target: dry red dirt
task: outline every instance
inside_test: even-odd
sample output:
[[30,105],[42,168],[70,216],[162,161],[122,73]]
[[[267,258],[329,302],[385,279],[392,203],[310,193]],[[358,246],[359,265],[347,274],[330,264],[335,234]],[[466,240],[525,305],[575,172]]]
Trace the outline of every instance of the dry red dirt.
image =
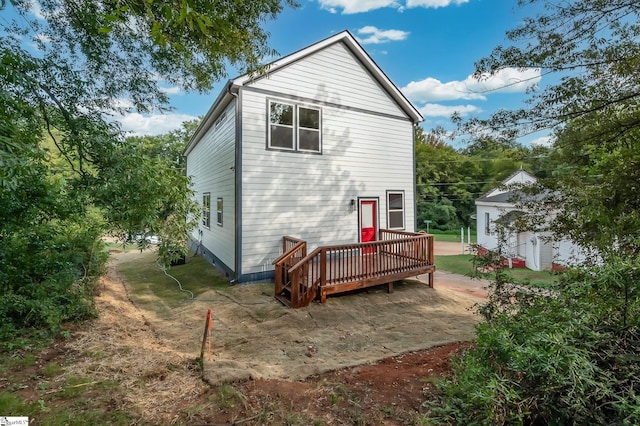
[[[136,424],[233,425],[402,425],[422,424],[429,407],[423,401],[433,399],[436,394],[434,381],[450,375],[450,357],[469,345],[465,343],[456,343],[385,359],[373,364],[337,370],[300,381],[264,380],[249,381],[213,387],[204,384],[194,363],[172,364],[165,365],[164,374],[152,374],[140,365],[131,365],[132,369],[138,370],[144,379],[133,389],[122,380],[119,387],[111,387],[108,391],[89,385],[81,396],[88,410],[120,410],[128,413]],[[19,395],[29,401],[40,401],[48,407],[78,404],[73,399],[57,397],[58,391],[63,391],[66,373],[56,381],[60,387],[53,385],[45,391],[41,385],[46,365],[53,363],[60,365],[83,364],[88,356],[72,350],[74,336],[71,340],[57,342],[38,356],[36,364],[11,374],[11,384],[20,383]],[[180,373],[182,387],[172,379],[170,371]],[[86,383],[99,383],[101,378],[85,376]],[[32,417],[32,424],[47,424],[46,420]],[[75,410],[76,419],[81,420],[84,412]],[[161,395],[168,390],[173,396],[168,400]],[[160,404],[165,410],[153,409]]]

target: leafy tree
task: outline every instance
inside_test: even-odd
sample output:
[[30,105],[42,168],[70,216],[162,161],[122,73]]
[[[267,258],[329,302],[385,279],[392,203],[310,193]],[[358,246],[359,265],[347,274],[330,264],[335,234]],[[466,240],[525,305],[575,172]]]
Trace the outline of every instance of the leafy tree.
[[418,224],[423,227],[427,220],[432,220],[432,226],[436,229],[453,229],[471,224],[471,216],[475,210],[474,200],[479,194],[480,185],[477,180],[481,171],[477,164],[467,157],[460,154],[453,148],[432,135],[425,135],[419,129],[416,134],[416,168]]
[[37,3],[19,0],[0,2],[0,323],[0,340],[7,343],[25,327],[58,329],[63,321],[83,318],[91,314],[92,286],[104,263],[100,248],[100,236],[108,230],[126,238],[149,232],[158,233],[164,239],[159,252],[167,260],[184,249],[188,219],[195,211],[186,179],[175,157],[182,140],[195,123],[187,123],[164,144],[126,140],[112,116],[135,110],[142,113],[166,110],[167,96],[161,84],[177,85],[186,90],[209,90],[230,63],[244,71],[258,71],[261,58],[272,53],[260,23],[294,2],[290,0],[215,2],[201,0],[155,1],[83,1],[41,0]]
[[166,134],[154,136],[133,136],[126,139],[127,144],[136,146],[142,155],[151,158],[162,158],[168,161],[171,165],[177,169],[184,170],[185,164],[185,159],[182,154],[190,138],[193,134],[200,123],[201,118],[183,122],[180,128],[172,131]]
[[[640,282],[638,271],[640,247],[638,206],[640,113],[640,80],[638,74],[640,59],[640,3],[623,0],[575,0],[564,2],[544,2],[545,13],[525,20],[522,26],[507,33],[514,46],[496,48],[490,56],[478,62],[478,73],[493,72],[505,66],[542,68],[545,74],[559,73],[559,81],[531,97],[529,107],[516,111],[501,111],[488,120],[473,120],[464,125],[467,130],[487,128],[502,132],[506,138],[541,129],[552,129],[556,139],[548,155],[549,166],[538,190],[544,195],[538,215],[551,220],[551,228],[560,236],[567,236],[584,246],[597,249],[593,264],[569,271],[557,287],[542,293],[513,286],[499,270],[489,302],[480,309],[486,321],[479,326],[475,345],[456,363],[454,379],[443,385],[443,400],[434,408],[444,422],[462,424],[467,422],[501,424],[638,424],[640,420],[640,382],[637,377],[637,350],[639,342]],[[538,0],[519,0],[520,5],[543,3]]]
[[513,46],[499,46],[487,57],[477,63],[477,75],[494,72],[505,67],[534,67],[542,69],[544,77],[557,75],[558,82],[531,96],[528,107],[514,111],[500,111],[488,120],[472,120],[463,125],[467,131],[492,129],[508,138],[545,129],[555,132],[556,140],[550,162],[555,169],[541,185],[558,195],[548,203],[555,206],[564,206],[553,229],[558,234],[566,234],[583,245],[597,248],[602,254],[621,252],[633,255],[640,251],[637,193],[640,125],[640,77],[639,73],[640,55],[640,4],[625,0],[585,0],[555,3],[538,0],[519,0],[521,6],[543,3],[546,12],[527,19],[521,26],[506,33]]
[[[640,259],[634,258],[567,274],[551,296],[547,291],[542,293],[513,284],[506,272],[498,268],[489,301],[479,310],[485,319],[476,329],[477,337],[473,346],[453,362],[454,376],[440,383],[442,399],[430,402],[433,417],[443,424],[612,424],[631,425],[640,423],[640,381],[637,376],[637,346],[640,341],[640,291],[637,265]],[[617,292],[626,292],[628,298],[616,298]]]

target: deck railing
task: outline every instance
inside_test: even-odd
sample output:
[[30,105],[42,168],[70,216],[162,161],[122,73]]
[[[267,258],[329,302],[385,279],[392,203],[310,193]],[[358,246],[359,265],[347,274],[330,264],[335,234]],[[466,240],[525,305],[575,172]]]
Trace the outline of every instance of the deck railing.
[[283,254],[273,261],[275,268],[275,296],[277,297],[283,293],[283,291],[287,291],[291,293],[291,300],[300,298],[300,292],[298,287],[294,289],[291,285],[291,281],[289,271],[290,267],[294,265],[307,256],[306,248],[306,242],[296,238],[288,236],[283,236]]
[[[395,281],[409,276],[413,273],[422,273],[433,266],[433,236],[399,231],[380,230],[380,241],[319,247],[290,267],[288,271],[288,278],[292,296],[291,307],[306,306],[313,298],[309,299],[310,294],[314,296],[321,290],[321,298],[324,302],[326,294]],[[434,286],[431,273],[429,285]],[[276,281],[281,273],[276,270]]]

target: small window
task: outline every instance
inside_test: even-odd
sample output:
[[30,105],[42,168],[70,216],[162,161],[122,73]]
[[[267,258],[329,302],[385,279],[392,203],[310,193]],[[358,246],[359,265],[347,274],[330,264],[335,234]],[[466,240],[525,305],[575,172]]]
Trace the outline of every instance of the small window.
[[388,229],[405,229],[404,216],[404,192],[387,192]]
[[283,103],[273,102],[270,105],[270,113],[269,146],[273,148],[286,149],[294,150],[294,116],[293,118],[294,110],[293,105]]
[[224,225],[223,224],[223,198],[217,198],[217,224],[220,226]]
[[484,225],[485,225],[484,229],[485,235],[490,235],[490,214],[489,212],[485,212],[484,218],[485,222]]
[[210,226],[210,204],[211,198],[210,193],[204,193],[203,196],[202,207],[203,211],[202,222],[203,226],[207,227],[208,229]]

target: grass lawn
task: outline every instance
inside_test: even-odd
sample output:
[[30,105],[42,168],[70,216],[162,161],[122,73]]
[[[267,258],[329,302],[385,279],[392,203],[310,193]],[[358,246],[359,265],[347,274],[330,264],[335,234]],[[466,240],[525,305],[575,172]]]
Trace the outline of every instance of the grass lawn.
[[[546,271],[534,271],[524,268],[515,268],[508,270],[515,281],[522,284],[545,288],[552,286],[557,283],[558,275],[554,273]],[[473,255],[464,255],[435,256],[434,258],[437,270],[446,271],[464,275],[469,275],[473,273]],[[492,273],[481,274],[480,277],[488,279],[492,279]]]
[[[177,282],[169,276],[165,274],[155,262],[155,253],[145,253],[130,260],[125,260],[120,263],[118,268],[119,272],[131,287],[133,299],[150,310],[168,314],[170,310],[177,307],[187,299],[191,298],[191,293],[181,290]],[[183,289],[192,292],[194,297],[213,289],[223,292],[229,288],[229,281],[223,276],[202,257],[189,255],[186,259],[188,264],[168,268],[167,273],[176,278],[181,284]],[[146,294],[151,294],[159,298],[164,306],[159,306],[157,300],[145,297]],[[147,306],[149,300],[155,300],[152,306]]]
[[[245,286],[232,286],[227,278],[201,256],[195,256],[191,253],[186,259],[186,265],[180,265],[169,268],[166,272],[176,278],[185,291],[181,291],[178,282],[164,273],[160,267],[155,263],[155,253],[146,251],[139,255],[122,260],[118,266],[118,270],[125,280],[130,288],[130,297],[135,304],[157,314],[159,318],[170,318],[181,305],[191,299],[191,293],[195,299],[207,291],[212,290],[234,301],[242,300],[247,301],[251,296],[244,292]],[[256,294],[273,294],[274,287],[272,282],[267,282],[260,284],[256,284],[251,287],[261,289]],[[257,307],[255,314],[258,317],[267,314]]]

